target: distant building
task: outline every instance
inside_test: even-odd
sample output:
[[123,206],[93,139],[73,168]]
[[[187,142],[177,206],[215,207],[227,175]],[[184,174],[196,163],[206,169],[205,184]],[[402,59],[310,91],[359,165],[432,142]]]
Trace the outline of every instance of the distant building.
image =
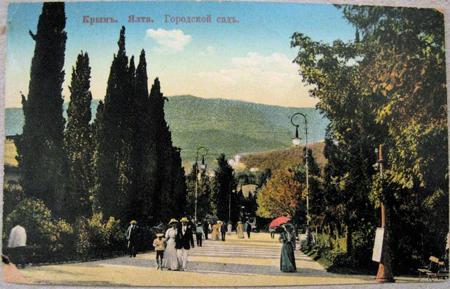
[[247,185],[242,185],[238,187],[238,191],[242,190],[244,197],[248,198],[249,194],[251,193],[253,196],[256,190],[257,186],[253,184],[249,184]]
[[228,164],[236,171],[241,171],[245,170],[246,167],[244,163],[241,162],[242,155],[234,155],[233,158],[228,160]]

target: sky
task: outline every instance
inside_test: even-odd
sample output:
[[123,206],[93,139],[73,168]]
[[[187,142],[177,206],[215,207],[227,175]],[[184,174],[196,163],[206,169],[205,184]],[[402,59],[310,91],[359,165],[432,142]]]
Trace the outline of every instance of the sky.
[[[122,25],[126,27],[126,50],[128,56],[134,55],[137,61],[143,48],[146,52],[149,86],[157,76],[160,80],[162,92],[167,96],[188,94],[204,98],[219,98],[290,107],[314,107],[318,100],[309,96],[308,89],[298,72],[298,65],[291,63],[298,51],[290,46],[290,38],[294,32],[301,32],[314,40],[330,43],[335,40],[352,41],[356,31],[342,16],[342,12],[333,6],[324,4],[247,2],[69,2],[65,7],[67,20],[66,27],[67,36],[65,66],[65,81],[63,85],[63,96],[67,102],[70,98],[69,86],[72,72],[78,54],[82,51],[89,53],[91,72],[91,89],[94,99],[104,99],[107,81],[113,56],[118,50],[117,43]],[[42,3],[12,3],[8,5],[7,28],[6,93],[5,107],[21,107],[21,93],[28,94],[30,67],[35,45],[28,31],[36,32],[38,19],[42,9]],[[205,17],[211,15],[211,23],[176,23],[176,17]],[[83,23],[85,17],[113,17],[118,23]],[[150,17],[154,22],[128,23],[130,14],[136,17]],[[238,23],[217,23],[224,17],[234,17]]]

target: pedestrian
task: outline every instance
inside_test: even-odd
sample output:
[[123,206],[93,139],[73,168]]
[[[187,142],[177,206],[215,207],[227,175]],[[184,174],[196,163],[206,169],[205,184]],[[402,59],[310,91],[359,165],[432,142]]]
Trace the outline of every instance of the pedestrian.
[[176,236],[178,231],[177,225],[178,227],[178,221],[175,219],[171,219],[169,223],[171,227],[167,230],[165,234],[166,246],[164,253],[163,268],[165,268],[169,270],[177,270],[179,269],[179,265],[178,261],[176,248],[175,244],[176,240]]
[[219,240],[220,221],[217,221],[217,223],[213,225],[212,230],[211,239],[215,241]]
[[296,270],[295,257],[294,253],[295,245],[295,236],[293,231],[293,227],[291,223],[287,223],[283,225],[284,231],[280,235],[279,240],[283,243],[281,252],[280,265],[280,270],[283,272],[295,272]]
[[237,228],[236,227],[237,234],[237,238],[242,239],[244,238],[243,225],[241,221],[238,221]]
[[194,248],[195,247],[193,238],[193,234],[192,230],[188,226],[188,220],[185,216],[181,220],[181,227],[178,231],[176,237],[175,245],[177,252],[178,263],[181,264],[181,270],[184,271],[187,269],[188,256],[190,248]]
[[231,235],[232,231],[232,224],[230,221],[227,226],[227,234],[230,235]]
[[197,246],[201,247],[202,246],[202,242],[203,234],[204,234],[203,227],[201,222],[200,221],[197,225],[196,230],[196,236]]
[[24,265],[25,265],[25,260],[23,252],[22,253],[23,249],[26,245],[27,236],[25,228],[19,225],[16,225],[10,232],[8,243],[8,247],[11,248],[11,254],[13,258],[13,260],[19,267],[19,264]]
[[205,240],[208,240],[209,226],[209,222],[207,222],[205,221],[203,225],[203,230],[205,238]]
[[450,231],[447,235],[446,240],[446,244],[445,248],[444,259],[445,259],[447,263],[447,268],[448,266],[449,257],[450,241]]
[[191,218],[190,218],[187,224],[187,225],[191,230],[194,234],[195,232],[196,225],[195,224],[197,223],[196,220],[195,220]]
[[224,221],[221,225],[220,229],[221,233],[221,237],[222,241],[225,241],[225,237],[227,228],[227,226]]
[[128,242],[128,248],[130,255],[130,257],[136,257],[139,237],[139,229],[137,225],[137,221],[133,219],[130,223],[130,225],[127,230],[126,234],[126,238]]
[[157,233],[156,236],[157,238],[154,240],[153,245],[155,248],[157,265],[157,269],[161,269],[162,271],[163,265],[164,254],[165,246],[165,241],[164,234],[160,233]]
[[249,221],[247,221],[246,224],[246,230],[248,238],[250,239],[250,235],[251,233],[252,227]]
[[26,230],[21,226],[20,225],[16,225],[16,226],[12,228],[8,242],[8,247],[11,248],[23,247],[26,246],[26,242],[27,238]]

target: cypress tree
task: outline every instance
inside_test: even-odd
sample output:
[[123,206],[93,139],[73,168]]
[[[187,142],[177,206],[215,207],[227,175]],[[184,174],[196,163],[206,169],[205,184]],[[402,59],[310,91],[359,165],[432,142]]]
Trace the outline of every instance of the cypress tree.
[[149,100],[149,107],[150,121],[153,127],[153,130],[150,135],[154,136],[156,152],[156,165],[155,192],[154,199],[159,209],[157,213],[160,215],[155,217],[157,221],[165,221],[173,217],[181,217],[184,212],[185,201],[186,197],[186,191],[184,171],[181,165],[181,159],[179,149],[173,147],[170,129],[165,119],[164,108],[164,101],[168,99],[162,95],[159,79],[156,78],[151,90]]
[[216,205],[217,211],[216,213],[218,218],[221,220],[228,220],[229,210],[229,202],[230,194],[234,194],[232,192],[236,187],[236,182],[233,175],[233,169],[229,164],[224,154],[221,154],[217,159],[218,163],[218,167],[215,171],[214,187],[213,196],[213,201]]
[[65,147],[69,160],[70,175],[69,178],[68,197],[67,197],[70,220],[73,221],[77,215],[86,216],[90,216],[92,212],[92,208],[89,196],[89,191],[93,185],[93,176],[92,161],[93,153],[92,136],[90,122],[92,116],[91,109],[92,95],[90,91],[90,75],[91,69],[89,65],[89,58],[87,53],[82,53],[78,55],[76,65],[73,69],[70,89],[71,97],[67,112],[68,120],[65,135]]
[[168,126],[165,120],[164,107],[164,102],[166,99],[161,92],[160,83],[158,77],[154,81],[149,98],[150,103],[149,110],[153,131],[152,133],[155,137],[156,160],[157,168],[156,172],[155,189],[156,199],[160,209],[158,218],[167,219],[171,217],[170,214],[174,214],[173,205],[173,199],[171,199],[171,184],[170,184],[172,172],[172,145],[170,133]]
[[126,217],[129,200],[128,192],[129,186],[129,153],[129,135],[127,119],[129,115],[127,111],[130,105],[130,95],[131,91],[130,74],[135,72],[129,69],[125,46],[125,28],[122,27],[118,44],[119,48],[118,53],[114,57],[111,67],[104,104],[96,127],[96,156],[95,160],[96,180],[96,205],[103,213],[104,218],[109,218],[111,215],[117,219],[122,219]]
[[60,2],[43,3],[42,13],[39,18],[36,34],[30,33],[36,44],[31,66],[28,98],[22,95],[22,100],[25,122],[22,135],[17,139],[18,158],[22,179],[22,185],[27,196],[42,199],[46,205],[59,217],[63,216],[65,192],[67,176],[67,163],[63,148],[64,144],[63,135],[64,128],[62,86],[64,79],[64,70],[65,48],[67,36],[64,30],[66,22],[65,9],[64,3]]
[[185,172],[183,166],[182,168],[181,149],[177,147],[172,147],[172,168],[173,166],[172,175],[172,195],[174,202],[173,207],[175,212],[184,212],[186,205],[187,190]]
[[156,176],[156,165],[157,161],[156,150],[156,141],[154,129],[150,115],[149,99],[148,84],[147,67],[144,50],[142,50],[140,56],[138,66],[136,70],[134,85],[134,94],[132,104],[133,111],[132,116],[134,125],[133,126],[133,149],[131,157],[132,176],[131,206],[133,209],[133,218],[138,219],[143,223],[148,224],[153,223],[155,210],[154,191]]
[[103,122],[104,102],[100,101],[97,107],[96,115],[93,123],[92,124],[92,134],[93,138],[92,138],[94,150],[93,160],[94,176],[94,187],[92,191],[93,198],[92,199],[92,212],[96,214],[101,213],[102,211],[99,194],[99,180],[97,171],[98,169],[98,162],[99,154],[98,150],[102,133],[104,132],[102,128]]

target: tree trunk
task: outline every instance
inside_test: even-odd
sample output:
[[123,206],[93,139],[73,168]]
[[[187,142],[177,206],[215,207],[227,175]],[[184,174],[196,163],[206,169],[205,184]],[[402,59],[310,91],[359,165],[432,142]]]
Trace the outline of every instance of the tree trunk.
[[352,253],[352,227],[350,223],[348,226],[347,224],[347,236],[346,240],[347,248],[347,255],[351,255]]

